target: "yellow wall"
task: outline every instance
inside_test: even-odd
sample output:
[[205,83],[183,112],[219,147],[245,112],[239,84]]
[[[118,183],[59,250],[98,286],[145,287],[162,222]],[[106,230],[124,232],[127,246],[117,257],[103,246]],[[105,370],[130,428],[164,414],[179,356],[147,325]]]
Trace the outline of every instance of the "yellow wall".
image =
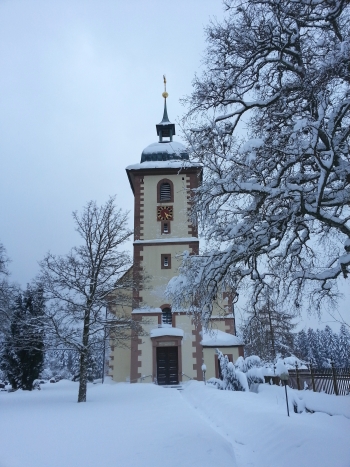
[[[203,347],[204,362],[207,368],[206,373],[206,379],[213,378],[211,377],[216,377],[215,368],[215,363],[216,347]],[[224,355],[231,354],[233,355],[233,361],[235,362],[239,356],[239,352],[237,347],[217,347]]]
[[[124,382],[129,381],[130,377],[130,351],[131,353],[130,344],[130,338],[129,342],[125,342],[126,346],[115,346],[113,352],[112,350],[110,355],[114,358],[110,360],[109,364],[110,366],[109,372],[108,374],[112,376],[113,380],[117,382]],[[131,332],[128,333],[131,335]]]
[[[187,175],[183,174],[175,175],[146,175],[144,178],[143,211],[144,219],[142,240],[170,240],[176,238],[191,238],[191,234],[189,234],[189,223],[187,211],[188,205],[186,186],[190,179]],[[181,256],[178,258],[175,256],[182,255],[185,250],[189,250],[189,245],[185,243],[184,244],[150,245],[144,245],[142,253],[143,259],[142,266],[148,279],[144,289],[140,293],[144,305],[155,307],[159,307],[168,302],[164,295],[166,287],[170,279],[177,274],[178,267],[181,265]],[[169,205],[173,206],[174,219],[171,223],[171,232],[168,234],[161,234],[161,222],[157,220],[157,206],[162,205]],[[165,177],[173,182],[174,202],[157,203],[157,183]],[[161,254],[171,254],[171,269],[161,269]]]
[[175,319],[176,327],[182,329],[184,332],[184,336],[182,340],[182,372],[188,376],[183,376],[182,380],[186,382],[189,378],[196,378],[197,374],[196,370],[193,369],[193,364],[196,364],[196,359],[192,355],[196,348],[192,345],[195,341],[195,335],[191,334],[194,329],[194,325],[192,324],[192,320],[190,316],[181,314],[175,314]]
[[[118,339],[114,340],[112,335],[110,341],[110,357],[109,362],[108,375],[112,376],[113,380],[119,382],[124,382],[129,380],[130,376],[130,342],[131,331],[126,331],[125,333],[130,338],[118,341]],[[132,268],[119,280],[121,285],[125,279],[125,286],[129,286],[123,290],[123,300],[121,297],[121,292],[116,290],[109,295],[109,303],[108,307],[117,317],[124,318],[130,318],[132,310],[132,290],[130,281],[132,281],[133,273]],[[115,302],[118,303],[124,302],[124,305],[116,305]]]
[[[148,335],[151,330],[151,329],[158,328],[158,316],[152,316],[148,317],[143,315],[142,320],[142,326],[144,331],[147,335],[141,336],[142,344],[139,344],[138,349],[141,350],[141,354],[138,358],[138,361],[141,362],[141,367],[139,367],[139,371],[141,374],[141,376],[147,376],[152,375],[153,357],[152,341]],[[151,377],[144,380],[146,382],[153,382]]]
[[[164,304],[168,303],[165,297],[165,290],[169,280],[177,274],[178,267],[181,265],[181,257],[176,258],[177,255],[181,255],[185,249],[188,249],[188,245],[174,245],[168,244],[166,245],[145,246],[142,251],[143,259],[142,265],[146,276],[150,276],[150,280],[145,283],[145,288],[139,292],[143,300],[143,304],[153,307],[159,307]],[[161,254],[171,254],[171,269],[161,269]]]
[[[187,216],[188,203],[186,189],[186,184],[190,177],[183,174],[177,175],[148,175],[144,177],[144,216],[143,235],[141,239],[146,240],[151,239],[189,237],[188,230],[188,214]],[[174,219],[171,223],[171,234],[161,234],[161,222],[157,220],[157,206],[165,206],[169,205],[173,206]],[[174,202],[169,202],[157,203],[157,183],[164,178],[171,180],[174,186]]]

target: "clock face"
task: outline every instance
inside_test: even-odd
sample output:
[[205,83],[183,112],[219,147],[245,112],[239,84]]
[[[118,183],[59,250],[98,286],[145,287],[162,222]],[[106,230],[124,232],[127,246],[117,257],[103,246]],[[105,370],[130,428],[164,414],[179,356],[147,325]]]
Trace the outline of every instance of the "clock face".
[[158,206],[157,209],[157,219],[160,220],[172,220],[173,218],[173,207],[171,206]]

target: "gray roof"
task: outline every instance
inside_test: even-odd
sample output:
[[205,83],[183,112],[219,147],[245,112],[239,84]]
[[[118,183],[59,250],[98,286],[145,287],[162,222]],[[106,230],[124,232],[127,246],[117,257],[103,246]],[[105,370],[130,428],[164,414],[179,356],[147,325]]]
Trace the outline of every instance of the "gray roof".
[[154,143],[146,147],[143,151],[141,157],[141,162],[159,161],[178,160],[189,160],[189,156],[186,150],[185,146],[177,142],[172,141],[170,142],[160,142]]

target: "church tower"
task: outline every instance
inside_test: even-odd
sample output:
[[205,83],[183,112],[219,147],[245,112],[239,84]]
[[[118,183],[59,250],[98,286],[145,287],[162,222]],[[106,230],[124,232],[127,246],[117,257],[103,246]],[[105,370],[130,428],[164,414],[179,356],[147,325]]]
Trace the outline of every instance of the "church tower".
[[[175,125],[169,121],[167,106],[168,94],[165,89],[162,95],[164,99],[164,109],[162,121],[156,125],[158,141],[146,147],[142,153],[140,163],[128,166],[126,170],[134,197],[134,259],[132,271],[134,286],[132,293],[131,317],[142,326],[143,332],[141,336],[132,335],[129,349],[112,349],[111,367],[113,379],[120,381],[126,381],[130,369],[130,382],[145,381],[160,384],[177,384],[184,379],[202,379],[203,348],[201,344],[203,337],[190,316],[185,312],[173,313],[164,293],[169,280],[177,274],[177,270],[181,263],[181,256],[186,249],[191,254],[199,254],[199,244],[197,227],[192,224],[188,215],[191,204],[191,190],[197,188],[202,176],[201,164],[191,163],[185,147],[173,139],[175,135]],[[226,298],[227,305],[222,320],[223,333],[229,331],[231,337],[237,339],[233,334],[233,319],[229,317],[229,299]]]

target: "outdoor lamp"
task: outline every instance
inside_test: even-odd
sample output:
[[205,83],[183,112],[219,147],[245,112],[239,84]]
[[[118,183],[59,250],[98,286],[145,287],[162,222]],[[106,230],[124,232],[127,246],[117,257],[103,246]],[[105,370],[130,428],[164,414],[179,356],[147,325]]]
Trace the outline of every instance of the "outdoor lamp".
[[285,372],[279,375],[281,381],[283,381],[285,388],[286,402],[287,408],[287,412],[288,416],[290,416],[289,413],[288,396],[287,395],[287,382],[289,378],[289,376],[288,372]]
[[206,376],[205,378],[206,372],[206,365],[203,363],[201,368],[203,373],[203,380],[206,385]]

